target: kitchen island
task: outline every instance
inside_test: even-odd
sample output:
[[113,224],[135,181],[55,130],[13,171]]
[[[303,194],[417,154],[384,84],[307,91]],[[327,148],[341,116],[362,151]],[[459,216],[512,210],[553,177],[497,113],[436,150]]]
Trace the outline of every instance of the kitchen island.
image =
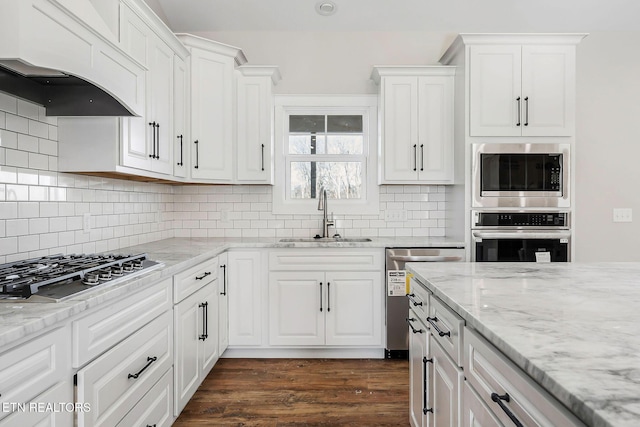
[[463,318],[467,326],[480,334],[588,426],[640,426],[640,320],[640,263],[600,263],[594,264],[568,263],[407,263],[407,269],[438,298]]

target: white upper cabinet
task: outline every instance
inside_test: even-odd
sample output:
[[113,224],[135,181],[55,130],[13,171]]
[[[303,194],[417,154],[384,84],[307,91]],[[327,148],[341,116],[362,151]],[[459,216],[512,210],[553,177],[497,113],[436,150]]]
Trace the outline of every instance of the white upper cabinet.
[[274,179],[273,170],[273,87],[280,79],[280,74],[277,67],[269,66],[245,66],[239,67],[236,73],[236,130],[237,154],[236,158],[237,174],[237,182],[242,183],[252,183],[273,184]]
[[173,88],[174,92],[173,99],[173,133],[170,138],[174,147],[173,152],[173,173],[175,177],[186,178],[188,175],[190,162],[188,157],[189,151],[189,136],[188,132],[189,126],[189,119],[187,101],[189,86],[187,63],[177,56],[174,56]]
[[191,178],[217,182],[230,183],[233,179],[233,163],[234,87],[234,66],[243,64],[247,60],[240,49],[188,34],[181,34],[177,36],[190,51],[190,71],[191,127],[190,131],[191,161]]
[[[142,0],[119,0],[119,46],[122,52],[146,70],[142,75],[144,93],[141,97],[142,115],[138,117],[60,117],[58,121],[59,147],[59,171],[64,172],[77,172],[136,176],[170,180],[177,176],[179,180],[186,175],[179,170],[174,177],[176,148],[176,133],[179,129],[174,124],[174,118],[179,117],[180,132],[183,132],[186,113],[180,103],[184,103],[186,69],[183,62],[188,56],[187,50]],[[174,87],[175,77],[183,87]],[[179,102],[177,108],[173,101]]]
[[469,136],[573,136],[575,127],[575,46],[585,35],[528,35],[524,36],[508,35],[462,35],[465,44],[469,44],[468,55],[469,79]]
[[123,130],[122,165],[170,175],[173,171],[172,121],[173,77],[173,52],[135,12],[126,5],[121,4],[121,43],[125,51],[148,68],[146,75],[146,100],[145,117],[123,118]]
[[453,121],[454,83],[455,67],[427,66],[423,67],[375,67],[371,77],[380,85],[380,124],[381,162],[379,180],[381,184],[392,184],[407,183],[423,184],[427,183],[442,184],[452,183],[454,168]]

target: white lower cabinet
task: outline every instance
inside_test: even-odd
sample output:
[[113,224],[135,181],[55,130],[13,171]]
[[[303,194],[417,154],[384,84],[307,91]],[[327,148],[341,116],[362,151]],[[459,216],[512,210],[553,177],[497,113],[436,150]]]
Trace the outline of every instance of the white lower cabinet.
[[218,348],[219,354],[221,357],[229,344],[229,309],[228,286],[228,256],[226,252],[218,255],[219,271],[219,279],[218,318]]
[[172,426],[173,420],[173,411],[171,411],[173,399],[173,369],[169,369],[155,385],[122,420],[116,427],[144,426],[167,427]]
[[[498,427],[518,425],[529,427],[557,426],[578,427],[585,426],[575,416],[476,331],[464,325],[464,320],[447,305],[434,295],[428,295],[428,316],[421,310],[410,309],[408,319],[410,332],[409,343],[410,375],[410,422],[412,427]],[[411,291],[429,291],[416,280],[411,278]]]
[[378,346],[383,344],[382,333],[384,312],[381,263],[376,264],[378,251],[351,252],[345,249],[329,250],[310,249],[294,251],[274,251],[270,253],[269,294],[269,345],[277,346]]
[[[32,408],[32,404],[39,405],[73,403],[73,388],[70,358],[71,336],[69,326],[56,329],[8,351],[0,354],[0,407],[0,426],[55,425],[73,425],[73,411],[61,411],[53,412]],[[24,405],[21,409],[18,405]]]
[[192,396],[219,358],[218,345],[218,299],[219,295],[217,275],[218,265],[218,257],[199,265],[193,269],[187,270],[188,275],[179,274],[174,277],[174,295],[184,295],[181,291],[186,286],[190,287],[193,281],[201,283],[201,287],[190,295],[175,304],[174,309],[174,328],[176,332],[174,339],[175,353],[174,371],[175,393],[174,415],[178,415]]
[[419,319],[414,311],[410,309],[408,320],[411,325],[409,335],[409,356],[410,394],[410,423],[412,427],[427,427],[428,401],[428,379],[432,377],[431,367],[433,366],[429,361],[429,329]]
[[171,367],[173,362],[173,328],[171,312],[167,311],[163,314],[109,350],[77,372],[77,401],[91,405],[91,411],[78,413],[78,427],[101,426],[112,426],[117,424],[157,382]]
[[263,321],[262,317],[265,300],[263,296],[263,291],[266,274],[266,270],[262,259],[264,252],[260,251],[229,251],[227,264],[228,284],[227,288],[229,313],[229,346],[258,346],[262,344],[263,336],[262,331]]
[[[468,385],[475,392],[477,397],[499,422],[508,426],[513,425],[516,420],[524,426],[585,426],[562,405],[508,359],[497,349],[471,328],[465,328],[464,338],[465,342],[465,373]],[[465,418],[469,415],[465,413]]]

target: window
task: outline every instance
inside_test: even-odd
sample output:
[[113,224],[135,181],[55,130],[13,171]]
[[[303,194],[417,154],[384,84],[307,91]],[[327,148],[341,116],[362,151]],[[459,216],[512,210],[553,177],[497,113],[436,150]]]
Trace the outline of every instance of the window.
[[375,180],[376,160],[375,137],[377,104],[374,96],[330,96],[306,97],[287,96],[276,98],[276,184],[274,188],[274,213],[316,213],[318,196],[323,189],[327,191],[329,210],[336,213],[364,213],[375,214],[379,213],[378,192]]

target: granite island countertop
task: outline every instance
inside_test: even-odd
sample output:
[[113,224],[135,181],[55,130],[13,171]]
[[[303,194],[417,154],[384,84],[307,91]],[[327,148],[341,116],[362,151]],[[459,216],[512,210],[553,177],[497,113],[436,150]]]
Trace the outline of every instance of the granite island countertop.
[[588,426],[640,426],[640,263],[408,263],[407,268],[421,282],[462,317],[468,326],[476,330],[571,411]]
[[372,237],[370,242],[280,242],[280,238],[174,238],[156,241],[107,252],[114,253],[146,253],[148,258],[163,263],[160,268],[112,286],[101,286],[91,291],[58,303],[48,303],[0,302],[0,353],[19,343],[30,336],[51,328],[82,312],[118,298],[129,293],[171,277],[175,274],[207,260],[229,249],[256,248],[372,248],[399,247],[461,247],[465,244],[457,240],[444,237],[414,237],[380,238]]

